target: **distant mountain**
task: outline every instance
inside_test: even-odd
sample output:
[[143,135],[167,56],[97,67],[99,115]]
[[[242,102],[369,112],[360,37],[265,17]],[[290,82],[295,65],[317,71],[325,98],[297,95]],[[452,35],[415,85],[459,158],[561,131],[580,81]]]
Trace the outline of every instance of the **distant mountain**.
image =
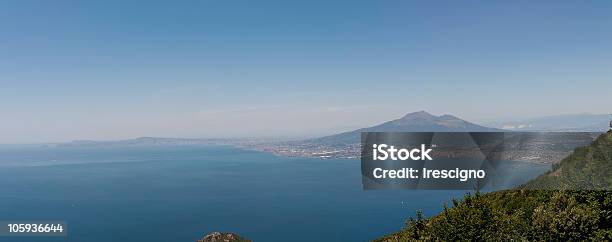
[[208,144],[223,143],[224,139],[198,139],[176,138],[145,137],[139,137],[141,138],[132,139],[109,141],[78,140],[67,143],[58,144],[58,146],[68,147],[79,146],[94,146],[98,147],[103,146],[144,146],[167,145],[195,145]]
[[363,132],[494,132],[505,131],[501,129],[491,128],[478,125],[447,114],[439,116],[433,115],[425,111],[421,111],[417,112],[409,113],[398,119],[390,121],[374,126],[315,139],[309,140],[309,142],[327,144],[351,144],[360,142],[360,134]]
[[515,131],[556,131],[579,132],[602,132],[607,130],[609,126],[610,115],[604,114],[593,114],[584,113],[580,114],[572,114],[549,116],[535,118],[522,120],[506,121],[494,122],[487,124],[488,126]]

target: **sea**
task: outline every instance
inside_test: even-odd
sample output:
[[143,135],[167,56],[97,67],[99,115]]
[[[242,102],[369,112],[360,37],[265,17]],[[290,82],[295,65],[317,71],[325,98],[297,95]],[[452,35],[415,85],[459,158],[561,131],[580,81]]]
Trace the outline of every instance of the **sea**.
[[[65,221],[67,236],[55,237],[14,237],[0,236],[0,241],[50,242],[55,241],[96,242],[193,242],[212,231],[233,232],[255,241],[368,241],[399,230],[404,226],[406,220],[420,210],[427,216],[435,215],[442,210],[444,204],[471,191],[445,190],[363,190],[359,160],[298,158],[280,157],[267,153],[226,146],[204,145],[107,147],[34,145],[30,146],[0,146],[0,221]],[[532,178],[550,169],[548,164],[517,163],[519,178],[515,179],[517,184]]]

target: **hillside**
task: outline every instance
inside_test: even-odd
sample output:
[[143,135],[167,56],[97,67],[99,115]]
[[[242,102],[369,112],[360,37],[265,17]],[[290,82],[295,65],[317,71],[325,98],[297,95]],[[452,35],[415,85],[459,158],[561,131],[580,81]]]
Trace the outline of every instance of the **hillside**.
[[[453,200],[451,209],[444,204],[444,210],[439,214],[430,218],[425,218],[417,211],[417,216],[408,220],[403,230],[376,240],[386,242],[436,240],[448,241],[465,240],[515,240],[548,241],[588,240],[603,241],[612,240],[612,193],[610,189],[610,173],[612,165],[612,133],[608,132],[597,138],[591,145],[576,149],[574,153],[563,160],[548,173],[541,176],[514,190],[499,191],[486,194],[467,195],[461,200]],[[530,190],[533,188],[548,188],[541,190]]]
[[481,126],[447,114],[439,116],[436,116],[424,111],[420,111],[418,112],[408,113],[403,117],[370,127],[364,128],[311,140],[308,142],[326,144],[351,144],[360,142],[360,136],[362,132],[498,132],[503,130]]
[[608,132],[600,136],[595,140],[589,146],[577,148],[572,154],[564,159],[559,163],[554,165],[551,171],[535,179],[520,187],[522,189],[546,189],[597,190],[612,190],[612,133]]

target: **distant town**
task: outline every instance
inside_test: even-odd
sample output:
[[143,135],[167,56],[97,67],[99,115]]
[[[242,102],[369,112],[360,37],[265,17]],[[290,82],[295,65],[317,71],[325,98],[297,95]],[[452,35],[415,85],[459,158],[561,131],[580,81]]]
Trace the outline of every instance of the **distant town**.
[[[533,133],[532,138],[524,138],[519,141],[509,140],[505,141],[504,149],[499,159],[549,164],[558,162],[569,155],[575,148],[588,145],[600,133],[596,132],[579,132],[575,133]],[[362,148],[360,143],[344,144],[327,144],[310,141],[265,142],[249,141],[243,141],[232,144],[243,148],[271,153],[279,156],[296,157],[304,157],[326,159],[360,159]],[[433,153],[439,156],[454,156],[458,155],[456,151],[452,155],[448,151],[440,150]]]

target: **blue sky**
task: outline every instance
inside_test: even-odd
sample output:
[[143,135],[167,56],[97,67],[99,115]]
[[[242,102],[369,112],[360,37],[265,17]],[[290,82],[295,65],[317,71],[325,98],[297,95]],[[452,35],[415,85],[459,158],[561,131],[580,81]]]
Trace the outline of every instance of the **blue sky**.
[[407,112],[426,110],[436,114],[449,113],[473,121],[528,117],[577,112],[609,113],[612,97],[612,1],[260,1],[238,0],[161,1],[7,1],[0,1],[0,143],[46,142],[79,139],[116,139],[143,136],[197,137],[234,137],[315,136],[370,125],[401,116]]

